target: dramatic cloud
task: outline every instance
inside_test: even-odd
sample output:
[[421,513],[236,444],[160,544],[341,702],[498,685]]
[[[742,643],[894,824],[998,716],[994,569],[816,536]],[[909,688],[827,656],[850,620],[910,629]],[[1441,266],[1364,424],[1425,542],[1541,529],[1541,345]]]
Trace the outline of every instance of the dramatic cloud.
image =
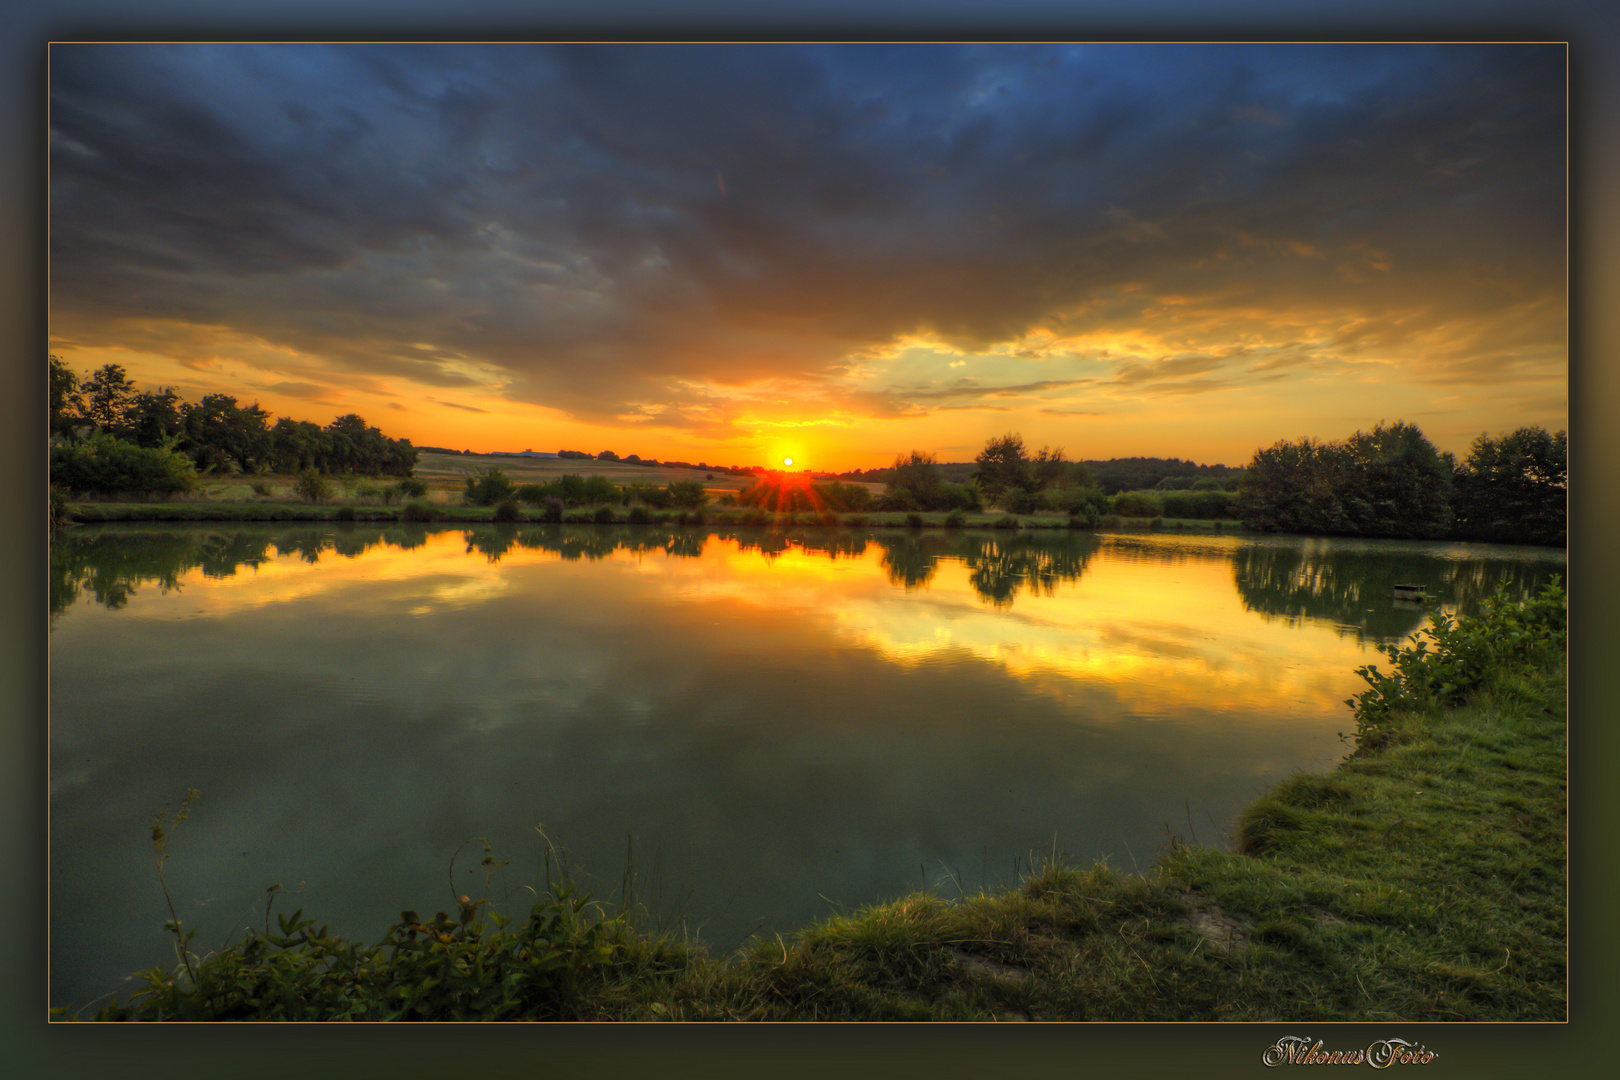
[[265,390],[303,399],[360,388],[425,411],[434,387],[478,404],[436,403],[457,410],[538,407],[576,422],[735,437],[749,425],[917,418],[970,405],[1000,411],[1019,399],[1048,416],[1107,414],[1109,403],[1367,377],[1417,386],[1489,389],[1511,381],[1555,402],[1565,369],[1565,50],[1556,46],[652,46],[58,45],[51,49],[51,314],[54,339],[82,350],[134,348],[188,370],[224,362]]

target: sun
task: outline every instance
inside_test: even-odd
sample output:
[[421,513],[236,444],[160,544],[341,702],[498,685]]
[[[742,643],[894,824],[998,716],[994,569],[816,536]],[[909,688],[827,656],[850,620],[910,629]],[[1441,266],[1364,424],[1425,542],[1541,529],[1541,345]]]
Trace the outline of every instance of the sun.
[[783,457],[783,463],[784,467],[791,467],[793,463],[793,457]]

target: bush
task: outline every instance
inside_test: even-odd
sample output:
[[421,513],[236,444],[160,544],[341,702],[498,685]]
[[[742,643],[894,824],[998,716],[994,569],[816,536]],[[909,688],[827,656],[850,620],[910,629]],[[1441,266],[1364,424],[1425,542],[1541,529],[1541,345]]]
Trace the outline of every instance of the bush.
[[559,523],[563,521],[564,505],[561,499],[554,497],[546,497],[540,509],[540,516],[542,521],[548,523]]
[[[646,525],[650,523],[652,517],[645,505],[636,505],[631,507],[626,517],[627,523],[634,525]],[[684,513],[680,516],[685,517]]]
[[194,960],[194,978],[156,967],[142,974],[145,982],[126,1002],[113,1001],[94,1016],[97,1021],[518,1021],[577,1019],[584,988],[615,969],[635,963],[639,945],[625,917],[609,917],[568,881],[544,891],[522,923],[481,913],[484,903],[460,896],[459,918],[441,912],[426,922],[414,911],[404,911],[378,946],[347,941],[298,912],[277,916],[277,932],[248,929],[241,942]]
[[412,500],[404,505],[400,513],[400,520],[408,522],[430,522],[438,519],[439,511],[424,501],[418,500]]
[[429,486],[426,481],[408,477],[399,481],[396,487],[402,497],[417,499],[427,498],[429,491]]
[[307,502],[322,503],[332,498],[334,493],[333,485],[317,469],[307,469],[299,473],[295,481],[293,490],[298,497]]
[[1004,501],[1005,509],[1014,514],[1035,514],[1051,508],[1045,492],[1019,489],[1009,493]]
[[496,505],[493,517],[494,521],[500,523],[509,523],[521,521],[518,503],[515,498],[507,498]]
[[1390,741],[1390,719],[1397,710],[1419,709],[1456,703],[1485,680],[1493,666],[1561,655],[1567,648],[1567,603],[1559,579],[1555,577],[1536,597],[1510,603],[1501,589],[1483,603],[1478,615],[1454,620],[1445,614],[1431,616],[1431,626],[1422,631],[1429,640],[1413,635],[1407,647],[1391,647],[1386,653],[1394,669],[1389,675],[1380,672],[1375,664],[1356,669],[1370,688],[1346,700],[1356,716],[1358,748],[1374,748]]
[[919,513],[910,513],[906,515],[905,522],[908,528],[917,529],[923,527],[923,520]]
[[1019,528],[1019,523],[1017,518],[1010,514],[1006,514],[994,522],[992,527],[996,529],[1007,530],[1015,530]]
[[1163,516],[1163,506],[1159,496],[1155,493],[1143,491],[1121,493],[1113,497],[1111,508],[1112,512],[1123,517],[1138,517],[1151,518]]
[[470,505],[489,506],[514,498],[517,490],[515,484],[499,468],[491,467],[478,471],[466,478],[465,498]]
[[611,524],[615,522],[615,515],[611,507],[607,506],[601,506],[594,513],[592,520],[595,524]]
[[249,487],[257,498],[269,498],[272,494],[272,490],[271,486],[267,481],[261,480],[250,481]]
[[952,511],[944,518],[944,525],[948,528],[955,529],[964,527],[966,523],[966,516],[962,510],[957,509]]
[[338,508],[334,516],[335,520],[342,522],[355,522],[357,519],[356,509],[351,505],[345,505]]
[[196,467],[186,455],[169,447],[144,447],[101,433],[86,440],[72,442],[52,448],[50,463],[50,482],[73,494],[116,495],[170,495],[191,492],[199,485]]

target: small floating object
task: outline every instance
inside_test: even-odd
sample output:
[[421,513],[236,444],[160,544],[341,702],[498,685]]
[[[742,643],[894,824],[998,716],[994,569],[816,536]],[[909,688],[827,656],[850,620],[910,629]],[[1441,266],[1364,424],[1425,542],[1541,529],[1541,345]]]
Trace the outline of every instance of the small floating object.
[[1426,591],[1424,585],[1414,584],[1394,584],[1393,589],[1394,599],[1421,601],[1426,599]]

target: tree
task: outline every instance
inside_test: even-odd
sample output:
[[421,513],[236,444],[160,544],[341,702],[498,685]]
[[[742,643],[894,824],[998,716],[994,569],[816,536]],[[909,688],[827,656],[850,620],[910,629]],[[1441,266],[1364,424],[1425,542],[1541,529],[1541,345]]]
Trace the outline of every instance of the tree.
[[49,432],[53,435],[70,435],[74,425],[83,421],[84,402],[80,381],[76,373],[58,356],[51,354],[48,359],[49,367],[49,405],[50,409]]
[[909,456],[901,455],[896,457],[888,484],[889,502],[899,509],[932,509],[937,500],[942,481],[935,453],[912,449]]
[[1529,426],[1495,438],[1483,433],[1473,443],[1468,457],[1455,475],[1453,498],[1457,534],[1465,538],[1495,542],[1564,545],[1567,541],[1567,432],[1551,433],[1539,426]]
[[1028,489],[1031,480],[1030,465],[1021,435],[1010,432],[1002,437],[990,439],[976,459],[978,468],[973,476],[989,502],[994,503],[1009,491]]
[[1392,425],[1379,424],[1370,432],[1357,432],[1344,442],[1324,443],[1308,438],[1279,443],[1255,453],[1242,482],[1236,510],[1248,528],[1269,531],[1389,537],[1436,538],[1445,534],[1450,522],[1451,461],[1439,453],[1416,426],[1399,421]]
[[185,435],[188,450],[202,468],[226,469],[233,464],[244,472],[256,472],[268,466],[272,456],[274,441],[267,423],[269,414],[256,404],[243,409],[232,395],[218,393],[205,396],[199,404],[185,406]]
[[166,388],[158,392],[145,392],[136,395],[126,413],[122,432],[139,445],[146,447],[164,446],[179,438],[186,431],[181,399],[172,389]]
[[117,431],[123,426],[127,410],[132,403],[136,393],[122,366],[108,363],[82,384],[87,419],[104,430]]
[[1370,432],[1357,431],[1346,442],[1347,466],[1338,495],[1345,514],[1347,529],[1357,535],[1438,539],[1448,531],[1451,521],[1452,465],[1414,425],[1399,420],[1391,425],[1379,424]]

